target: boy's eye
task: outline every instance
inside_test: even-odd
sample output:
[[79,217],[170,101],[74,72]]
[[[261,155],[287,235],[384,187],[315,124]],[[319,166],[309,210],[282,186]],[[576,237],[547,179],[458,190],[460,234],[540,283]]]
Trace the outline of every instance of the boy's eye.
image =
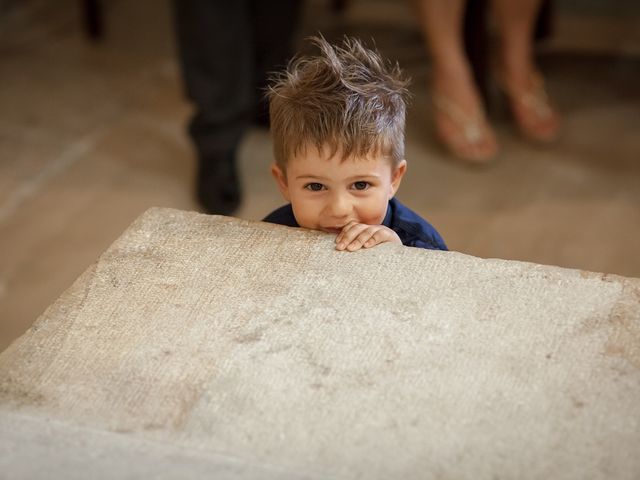
[[354,182],[353,187],[356,190],[364,190],[368,189],[370,185],[369,182],[363,181],[356,181],[358,182]]
[[304,188],[313,191],[318,191],[322,190],[324,186],[322,184],[313,182],[313,183],[306,184]]

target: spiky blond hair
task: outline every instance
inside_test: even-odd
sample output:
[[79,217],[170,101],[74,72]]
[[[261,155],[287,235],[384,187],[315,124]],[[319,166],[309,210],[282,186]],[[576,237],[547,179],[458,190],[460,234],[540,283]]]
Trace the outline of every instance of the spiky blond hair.
[[375,153],[388,157],[394,166],[404,158],[404,133],[408,79],[404,77],[398,65],[385,62],[377,51],[365,47],[356,39],[345,37],[341,46],[331,46],[321,35],[310,39],[320,50],[319,55],[312,57],[300,57],[293,60],[285,71],[275,76],[267,94],[270,104],[270,117],[276,163],[284,170],[288,160],[312,145],[320,149],[329,148],[332,155],[339,153],[343,159]]

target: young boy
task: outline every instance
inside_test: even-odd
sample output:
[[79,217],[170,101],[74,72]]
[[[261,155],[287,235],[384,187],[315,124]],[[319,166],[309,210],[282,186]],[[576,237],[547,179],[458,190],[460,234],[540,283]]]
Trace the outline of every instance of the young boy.
[[289,203],[268,215],[263,221],[295,227],[302,227],[336,234],[336,246],[338,250],[354,251],[388,242],[429,249],[447,250],[444,240],[431,225],[394,198],[407,168],[404,152],[405,99],[408,81],[404,79],[398,66],[385,63],[377,52],[365,48],[359,41],[346,38],[342,46],[332,46],[322,37],[311,40],[321,49],[317,57],[296,59],[286,71],[276,78],[269,92],[271,127],[276,162],[270,169],[283,196]]

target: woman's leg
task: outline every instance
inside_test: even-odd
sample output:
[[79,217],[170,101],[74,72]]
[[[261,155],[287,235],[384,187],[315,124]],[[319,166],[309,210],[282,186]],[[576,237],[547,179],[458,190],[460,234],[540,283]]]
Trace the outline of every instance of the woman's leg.
[[437,133],[444,143],[458,156],[468,161],[481,162],[488,160],[497,153],[497,145],[495,137],[485,118],[481,101],[464,49],[462,28],[466,0],[415,0],[419,21],[425,36],[433,62],[433,90],[435,110],[435,121]]
[[550,105],[534,62],[533,38],[536,19],[542,0],[494,0],[493,5],[496,18],[501,34],[501,42],[499,79],[509,98],[515,118],[521,130],[527,137],[541,141],[548,141],[556,138],[559,128],[559,116]]

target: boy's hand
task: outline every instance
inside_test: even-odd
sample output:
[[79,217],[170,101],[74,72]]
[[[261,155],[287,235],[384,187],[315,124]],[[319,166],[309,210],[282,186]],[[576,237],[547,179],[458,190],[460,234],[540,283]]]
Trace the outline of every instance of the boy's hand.
[[340,250],[355,251],[362,248],[369,248],[382,243],[393,243],[402,244],[400,238],[394,231],[383,225],[370,225],[353,222],[349,222],[336,237],[336,249]]

